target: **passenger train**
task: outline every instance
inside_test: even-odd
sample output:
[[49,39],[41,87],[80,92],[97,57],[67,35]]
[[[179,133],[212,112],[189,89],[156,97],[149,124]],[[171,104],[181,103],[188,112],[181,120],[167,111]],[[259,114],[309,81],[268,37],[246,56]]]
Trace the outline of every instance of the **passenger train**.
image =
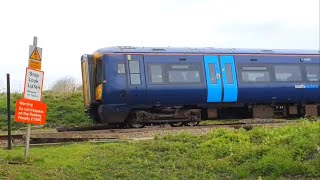
[[320,52],[316,50],[274,50],[240,49],[202,48],[145,48],[126,46],[101,48],[92,54],[86,54],[81,57],[84,105],[86,110],[96,123],[106,123],[116,125],[122,125],[126,124],[132,127],[142,127],[148,124],[158,124],[167,123],[173,126],[190,125],[197,125],[201,120],[231,118],[260,118],[285,117],[318,116],[320,112]]

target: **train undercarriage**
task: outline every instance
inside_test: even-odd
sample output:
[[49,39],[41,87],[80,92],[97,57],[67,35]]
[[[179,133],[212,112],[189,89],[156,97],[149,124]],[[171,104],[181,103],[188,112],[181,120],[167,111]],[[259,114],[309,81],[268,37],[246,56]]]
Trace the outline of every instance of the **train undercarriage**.
[[201,120],[201,109],[185,109],[181,107],[177,106],[173,107],[160,107],[155,109],[145,110],[133,110],[126,121],[129,125],[131,127],[142,127],[149,124],[155,125],[156,124],[162,124],[167,123],[174,127],[186,125],[191,126],[198,125],[198,124]]
[[207,109],[207,119],[229,119],[250,118],[296,118],[300,117],[319,116],[320,114],[320,104],[309,104],[305,105],[299,104],[273,104],[269,105],[261,104],[249,104],[251,105],[246,105],[238,107],[227,106],[223,107],[223,106],[211,108]]
[[91,113],[93,118],[96,123],[107,123],[115,126],[116,127],[120,127],[141,128],[145,126],[154,125],[159,125],[168,124],[173,127],[184,126],[195,126],[199,124],[201,120],[222,120],[235,119],[258,118],[294,118],[310,116],[320,116],[320,105],[318,104],[309,105],[293,104],[277,104],[275,105],[254,105],[236,106],[232,107],[228,106],[220,106],[205,108],[195,107],[197,106],[189,107],[183,106],[161,107],[156,107],[147,109],[135,109],[131,110],[127,117],[123,121],[114,123],[109,123],[109,121],[101,121],[98,116],[96,112]]

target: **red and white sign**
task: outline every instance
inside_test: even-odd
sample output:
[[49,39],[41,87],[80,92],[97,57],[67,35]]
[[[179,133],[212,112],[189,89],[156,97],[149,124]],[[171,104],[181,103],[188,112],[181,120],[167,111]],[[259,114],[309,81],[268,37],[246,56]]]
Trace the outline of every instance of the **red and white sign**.
[[24,91],[24,99],[28,99],[37,101],[41,101],[42,93],[43,82],[44,72],[42,71],[35,70],[28,68],[26,70],[25,82]]
[[20,122],[24,123],[33,124],[44,125],[46,122],[46,113],[47,105],[41,102],[27,99],[19,99],[21,100],[17,100],[16,104],[15,121],[16,122]]

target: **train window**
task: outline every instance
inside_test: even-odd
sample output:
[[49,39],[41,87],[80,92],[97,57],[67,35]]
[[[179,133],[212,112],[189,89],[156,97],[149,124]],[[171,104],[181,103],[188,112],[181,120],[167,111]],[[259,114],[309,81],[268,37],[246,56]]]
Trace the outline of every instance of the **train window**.
[[232,68],[230,63],[226,63],[228,64],[225,64],[226,71],[227,83],[229,84],[233,84],[233,83]]
[[215,64],[210,63],[209,66],[210,81],[211,84],[217,84],[217,80],[216,73]]
[[96,63],[96,76],[95,74],[96,85],[101,84],[103,80],[102,81],[103,77],[102,72],[103,72],[102,67],[102,60],[97,60]]
[[309,81],[315,82],[320,81],[320,66],[314,65],[306,65],[306,70],[308,82]]
[[243,83],[244,82],[270,82],[270,74],[267,67],[265,66],[244,66],[243,65],[241,75]]
[[178,82],[185,83],[189,83],[200,82],[200,78],[199,71],[168,71],[169,78],[169,82],[171,83]]
[[170,64],[167,70],[168,78],[169,83],[196,83],[201,82],[200,71],[200,64],[192,63],[194,64],[183,64],[175,65],[177,64],[171,65]]
[[187,65],[172,65],[171,68],[174,69],[187,69],[190,67]]
[[254,71],[243,71],[241,75],[242,75],[242,81],[247,82],[269,82],[270,80],[270,76],[268,71],[260,71],[262,72]]
[[118,63],[118,68],[117,72],[120,74],[124,74],[125,72],[125,64],[121,64],[123,63],[119,64]]
[[274,66],[275,74],[276,81],[280,81],[284,82],[288,81],[291,82],[302,81],[302,79],[300,67],[299,65],[276,65]]
[[150,64],[149,69],[151,76],[151,82],[154,83],[163,83],[163,80],[162,69],[161,65],[151,65]]
[[132,85],[140,85],[141,84],[140,75],[141,74],[130,74],[130,81]]
[[139,62],[140,61],[129,61],[129,65],[130,73],[140,73]]
[[129,61],[129,65],[130,77],[130,81],[131,85],[139,85],[141,84],[140,69],[139,65],[139,61]]
[[267,71],[267,67],[263,66],[259,67],[242,67],[242,70],[245,71]]

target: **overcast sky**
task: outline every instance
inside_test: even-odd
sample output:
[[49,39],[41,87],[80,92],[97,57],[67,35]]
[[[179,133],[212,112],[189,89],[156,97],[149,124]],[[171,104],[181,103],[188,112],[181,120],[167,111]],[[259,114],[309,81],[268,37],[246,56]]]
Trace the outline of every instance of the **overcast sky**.
[[17,91],[23,89],[25,69],[28,63],[29,46],[33,41],[33,36],[38,36],[38,46],[43,48],[43,58],[42,69],[45,73],[45,87],[50,88],[55,80],[68,76],[75,77],[80,84],[81,79],[80,58],[82,54],[92,53],[99,48],[122,45],[140,46],[203,47],[240,48],[285,49],[319,49],[319,0],[116,0],[112,1],[102,0],[56,0],[52,1],[36,0],[0,0],[0,50],[1,54],[0,75],[0,92],[6,88],[6,73],[10,73],[12,80],[12,90]]

